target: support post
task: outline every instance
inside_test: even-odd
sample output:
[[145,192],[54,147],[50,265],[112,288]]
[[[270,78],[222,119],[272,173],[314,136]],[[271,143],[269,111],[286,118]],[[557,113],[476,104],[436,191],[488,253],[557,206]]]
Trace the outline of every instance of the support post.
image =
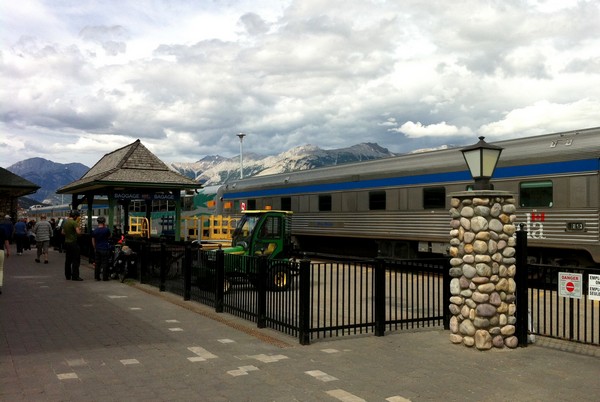
[[451,266],[449,261],[444,268],[443,277],[443,285],[442,283],[443,288],[442,292],[443,298],[443,326],[444,330],[450,330],[450,320],[452,316],[449,306],[447,303],[451,296],[450,289],[450,283],[451,279],[450,272]]
[[515,237],[516,201],[513,195],[507,192],[491,190],[453,192],[451,202],[450,261],[451,267],[449,271],[451,278],[449,286],[451,295],[449,299],[451,342],[483,350],[494,348],[517,348],[519,340],[516,335],[516,262]]
[[266,328],[266,283],[268,264],[267,256],[261,255],[258,259],[257,297],[257,328]]
[[191,298],[191,290],[192,268],[192,247],[190,243],[185,243],[184,256],[183,271],[184,275],[184,300],[188,302]]
[[300,261],[299,286],[299,343],[302,345],[310,345],[310,308],[311,304],[310,297],[310,261],[305,257]]
[[527,261],[527,233],[524,229],[524,225],[520,224],[520,229],[516,234],[516,268],[515,281],[517,285],[516,294],[516,335],[518,339],[518,345],[521,347],[526,347],[528,343],[528,301],[527,292],[528,288]]
[[385,315],[386,311],[385,304],[386,295],[385,294],[385,263],[384,259],[378,256],[375,260],[375,287],[374,285],[375,300],[374,304],[375,310],[375,336],[385,336]]
[[221,248],[215,252],[215,271],[216,275],[215,286],[216,286],[215,293],[215,312],[220,313],[224,312],[224,291],[225,283],[224,252]]
[[167,267],[166,248],[166,244],[163,238],[160,243],[161,256],[160,261],[160,276],[159,291],[163,292],[164,291],[166,290],[166,279]]

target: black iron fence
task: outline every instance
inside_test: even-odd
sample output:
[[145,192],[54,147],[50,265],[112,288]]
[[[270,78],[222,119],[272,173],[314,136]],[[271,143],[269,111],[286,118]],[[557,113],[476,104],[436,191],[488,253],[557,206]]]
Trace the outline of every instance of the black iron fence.
[[519,340],[519,345],[524,346],[536,335],[562,339],[589,344],[600,345],[600,267],[579,267],[557,266],[527,263],[527,233],[521,225],[521,230],[517,232],[516,277],[515,275],[517,303],[516,321],[517,336]]
[[448,326],[447,299],[448,267],[447,259],[391,262],[380,259],[369,261],[292,261],[270,260],[263,256],[249,256],[226,254],[221,251],[205,251],[190,242],[178,242],[155,239],[131,239],[126,243],[138,253],[139,281],[182,296],[186,300],[194,300],[215,308],[216,312],[226,312],[256,323],[259,328],[268,327],[298,338],[303,345],[314,339],[373,332],[376,336],[383,336],[386,331],[423,327]]
[[597,294],[595,300],[590,298],[590,289],[599,289],[593,284],[590,288],[590,278],[596,278],[600,279],[600,268],[564,267],[534,264],[529,264],[527,269],[528,281],[528,306],[531,318],[529,325],[532,334],[569,340],[583,343],[600,345],[600,302]]
[[[127,244],[137,252],[139,269],[134,275],[139,281],[182,296],[186,300],[194,300],[212,307],[218,312],[226,312],[256,323],[259,328],[269,327],[295,337],[304,345],[319,338],[370,333],[381,337],[388,331],[427,327],[449,327],[449,259],[397,261],[378,259],[367,261],[272,261],[263,256],[249,256],[225,254],[221,251],[203,251],[190,242],[178,242],[155,239],[128,239]],[[600,301],[589,296],[590,289],[599,290],[600,268],[562,267],[526,264],[526,232],[517,232],[517,266],[527,266],[526,270],[516,269],[517,297],[516,328],[520,346],[526,346],[528,337],[534,334],[591,344],[600,345]],[[565,280],[563,274],[576,274],[581,282]],[[596,287],[589,287],[590,281],[595,281]]]

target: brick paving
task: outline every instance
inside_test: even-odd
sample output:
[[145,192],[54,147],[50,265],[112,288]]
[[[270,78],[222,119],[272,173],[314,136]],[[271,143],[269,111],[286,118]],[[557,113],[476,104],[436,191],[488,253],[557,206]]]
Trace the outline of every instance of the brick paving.
[[81,271],[84,282],[65,281],[63,271],[64,255],[50,250],[50,264],[35,264],[35,249],[17,257],[14,251],[5,263],[3,292],[0,296],[0,401],[390,401],[600,401],[600,348],[538,337],[535,345],[514,350],[494,350],[483,352],[450,344],[448,332],[437,330],[392,333],[382,337],[367,335],[314,341],[310,346],[301,346],[296,339],[225,314],[217,314],[210,308],[143,285],[94,281],[92,268],[83,263]]

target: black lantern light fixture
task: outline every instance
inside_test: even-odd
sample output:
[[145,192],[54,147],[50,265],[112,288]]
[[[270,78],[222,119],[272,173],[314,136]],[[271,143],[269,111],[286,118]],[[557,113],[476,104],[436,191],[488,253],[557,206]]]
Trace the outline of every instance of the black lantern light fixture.
[[485,137],[481,136],[478,143],[460,150],[463,154],[466,163],[475,182],[473,188],[475,190],[491,190],[492,188],[490,181],[496,167],[503,148],[489,144],[484,141]]

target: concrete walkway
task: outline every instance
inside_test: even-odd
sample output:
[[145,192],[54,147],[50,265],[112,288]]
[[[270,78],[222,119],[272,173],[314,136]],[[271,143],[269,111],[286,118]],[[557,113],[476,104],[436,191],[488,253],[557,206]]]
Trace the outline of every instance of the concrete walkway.
[[600,401],[600,348],[538,338],[535,345],[514,350],[493,350],[484,352],[450,344],[448,332],[437,330],[392,333],[382,337],[368,335],[314,341],[310,346],[299,346],[297,339],[269,330],[257,330],[253,324],[225,314],[216,314],[212,309],[145,286],[93,281],[92,267],[82,264],[83,282],[66,281],[63,272],[64,255],[51,250],[49,265],[34,263],[35,249],[17,257],[13,245],[12,256],[6,260],[3,292],[0,296],[0,401],[349,401]]

